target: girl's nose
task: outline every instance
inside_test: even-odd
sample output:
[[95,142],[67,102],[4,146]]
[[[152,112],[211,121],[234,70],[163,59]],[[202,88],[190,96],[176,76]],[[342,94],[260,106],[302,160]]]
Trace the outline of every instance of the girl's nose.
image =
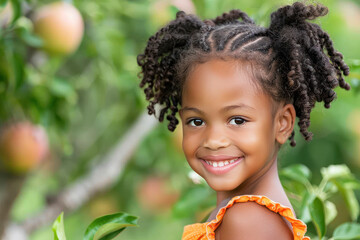
[[205,134],[205,138],[203,143],[203,147],[213,150],[216,150],[220,148],[224,148],[229,146],[230,145],[230,141],[229,140],[224,133],[224,129],[223,131],[220,127],[209,127],[209,128]]

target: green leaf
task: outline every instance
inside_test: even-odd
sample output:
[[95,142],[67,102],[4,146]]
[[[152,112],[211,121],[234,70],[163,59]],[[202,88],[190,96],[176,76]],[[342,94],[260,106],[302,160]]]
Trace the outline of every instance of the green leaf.
[[54,233],[54,240],[66,240],[65,231],[64,229],[63,216],[64,213],[62,212],[54,222],[52,228],[52,229]]
[[309,192],[305,192],[305,193],[302,198],[301,206],[300,211],[300,216],[301,220],[307,223],[311,221],[311,218],[309,208],[310,202],[312,201],[313,197]]
[[99,239],[104,240],[111,239],[115,237],[122,231],[126,228],[124,227],[133,226],[135,225],[128,224],[110,223],[109,223],[100,227],[96,233],[94,237],[94,240],[98,240]]
[[351,176],[352,175],[349,168],[344,164],[340,165],[331,165],[325,168],[322,168],[321,171],[322,177],[330,180],[338,178],[342,178]]
[[43,40],[39,37],[33,34],[33,25],[32,21],[28,18],[24,16],[22,16],[18,18],[15,25],[17,34],[24,42],[30,46],[35,47],[42,47],[43,45]]
[[343,185],[345,187],[349,189],[360,189],[360,181],[354,177],[352,176],[347,178],[335,179],[337,180],[332,182],[336,182]]
[[334,230],[333,237],[334,240],[351,240],[360,239],[360,224],[358,223],[345,223],[339,226]]
[[337,215],[337,210],[335,204],[329,201],[326,201],[325,204],[325,217],[326,223],[327,225],[334,220]]
[[[99,239],[100,240],[109,240],[115,238],[119,233],[125,229],[126,228],[122,228],[117,231],[111,233]],[[94,238],[95,240],[95,237]]]
[[281,170],[280,172],[281,176],[291,179],[302,184],[306,186],[309,184],[309,180],[311,177],[311,172],[305,165],[299,164],[295,164]]
[[125,227],[132,226],[138,226],[137,223],[138,217],[130,215],[126,213],[118,213],[114,214],[103,216],[94,220],[88,227],[85,232],[83,240],[108,240],[113,238],[117,236],[121,231],[125,229]]
[[321,239],[325,234],[326,230],[325,217],[324,204],[322,200],[318,197],[315,197],[311,203],[309,207],[311,218],[314,225],[316,229],[319,239]]
[[344,199],[350,215],[352,220],[355,221],[359,215],[360,211],[359,207],[359,203],[357,200],[353,190],[349,188],[345,187],[347,186],[338,182],[335,182],[335,183],[339,190],[341,194]]
[[71,99],[77,96],[75,91],[69,82],[64,79],[63,79],[56,77],[49,82],[49,89],[54,96],[67,98]]
[[20,16],[22,15],[22,11],[21,0],[11,0],[13,11],[13,15],[14,13],[12,23],[15,23]]

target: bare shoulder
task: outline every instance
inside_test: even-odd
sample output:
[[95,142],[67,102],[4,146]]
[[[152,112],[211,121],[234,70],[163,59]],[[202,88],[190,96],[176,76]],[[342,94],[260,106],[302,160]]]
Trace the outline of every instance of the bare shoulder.
[[281,240],[293,240],[293,234],[286,223],[280,215],[270,210],[265,207],[253,202],[247,202],[245,203],[236,203],[226,211],[221,224],[216,231],[217,239],[224,240],[234,240],[251,239],[258,240],[256,239]]

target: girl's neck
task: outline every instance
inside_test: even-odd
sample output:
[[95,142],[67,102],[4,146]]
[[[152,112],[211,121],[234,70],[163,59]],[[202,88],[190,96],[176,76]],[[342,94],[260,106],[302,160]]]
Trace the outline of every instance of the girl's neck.
[[[289,200],[282,186],[278,175],[277,162],[277,156],[275,155],[273,160],[270,166],[260,175],[256,178],[243,184],[235,190],[228,192],[217,192],[217,207],[213,210],[208,219],[208,222],[214,219],[220,208],[224,207],[229,201],[232,197],[242,195],[261,195],[266,196],[270,199],[283,205],[290,208],[295,215],[294,209],[293,209]],[[287,222],[290,227],[292,226]]]
[[285,204],[289,206],[289,202],[282,186],[278,175],[277,162],[277,155],[275,155],[270,165],[265,169],[258,175],[251,179],[250,179],[242,184],[237,188],[231,191],[221,192],[217,192],[217,205],[219,206],[221,203],[226,202],[225,205],[232,197],[242,195],[264,195],[275,201]]

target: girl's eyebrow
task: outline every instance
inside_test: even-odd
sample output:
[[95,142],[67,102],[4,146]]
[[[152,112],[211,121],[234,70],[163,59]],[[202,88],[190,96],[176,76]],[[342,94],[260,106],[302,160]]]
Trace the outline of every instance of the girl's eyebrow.
[[[254,108],[245,104],[241,103],[241,104],[227,106],[221,109],[221,112],[226,112],[236,108],[243,108],[251,110],[255,110]],[[189,111],[193,111],[198,113],[204,115],[204,112],[198,109],[193,107],[189,107],[185,106],[178,111],[180,112]]]
[[186,111],[193,111],[203,115],[204,114],[203,111],[200,110],[196,108],[190,107],[184,106],[186,107],[181,108],[179,111],[180,114]]

